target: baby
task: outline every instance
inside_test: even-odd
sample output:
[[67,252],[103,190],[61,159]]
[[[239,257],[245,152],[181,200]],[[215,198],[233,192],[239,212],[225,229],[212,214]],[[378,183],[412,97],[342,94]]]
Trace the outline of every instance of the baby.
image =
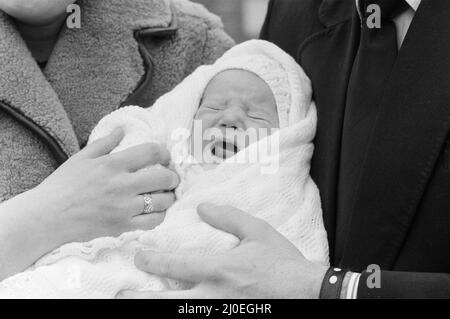
[[119,151],[139,144],[151,142],[163,144],[172,152],[172,168],[180,175],[180,184],[176,190],[177,201],[167,210],[164,222],[153,230],[127,233],[117,238],[99,238],[87,243],[74,243],[63,246],[40,260],[32,269],[12,277],[0,283],[0,297],[79,298],[113,298],[120,290],[153,290],[184,289],[191,284],[159,277],[139,271],[134,265],[134,256],[140,248],[168,252],[193,253],[202,255],[217,254],[238,246],[240,239],[216,229],[203,222],[196,213],[197,206],[202,203],[234,206],[268,222],[290,241],[310,260],[328,265],[328,243],[323,223],[319,192],[309,174],[317,119],[309,80],[300,67],[291,57],[274,45],[264,41],[253,40],[239,45],[229,51],[213,65],[200,67],[173,90],[159,99],[150,109],[133,106],[123,108],[105,117],[92,132],[90,142],[103,137],[119,126],[124,130],[124,138],[115,151]]
[[[259,133],[257,129],[265,128],[268,129],[279,128],[279,124],[277,108],[275,98],[269,86],[257,75],[248,71],[242,70],[226,70],[214,77],[208,85],[202,99],[197,113],[195,119],[201,121],[203,130],[202,131],[203,135],[207,135],[208,130],[213,127],[219,128],[224,137],[227,129],[235,130],[239,132],[255,129],[255,133]],[[212,151],[214,155],[220,158],[225,159],[235,155],[241,148],[247,147],[250,141],[246,140],[246,145],[235,145],[227,142],[219,143],[215,143]],[[211,141],[204,141],[203,148]]]

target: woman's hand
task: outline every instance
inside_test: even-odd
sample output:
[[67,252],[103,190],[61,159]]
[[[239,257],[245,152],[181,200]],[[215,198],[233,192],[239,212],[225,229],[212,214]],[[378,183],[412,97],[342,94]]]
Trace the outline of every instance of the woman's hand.
[[[119,128],[110,135],[91,144],[71,158],[37,187],[0,205],[0,280],[6,275],[20,271],[34,262],[44,254],[65,243],[85,241],[104,236],[116,236],[124,232],[139,229],[151,229],[163,222],[165,210],[174,203],[173,189],[179,184],[178,174],[166,168],[142,169],[155,164],[168,165],[170,161],[170,153],[165,149],[155,144],[145,144],[117,153],[109,154],[120,142],[124,134]],[[142,194],[156,192],[152,196],[155,213],[143,215],[144,205]]]
[[241,244],[232,250],[216,256],[200,256],[189,254],[178,254],[144,251],[137,255],[135,260],[136,266],[142,270],[159,276],[171,278],[197,284],[193,289],[179,291],[153,292],[143,292],[125,291],[119,294],[118,298],[182,299],[249,298],[253,299],[282,298],[318,298],[321,284],[327,270],[325,266],[312,263],[305,258],[297,248],[267,223],[232,207],[219,207],[208,205],[199,205],[198,212],[201,218],[209,224],[226,232],[231,233],[240,238]]
[[[110,135],[91,144],[70,159],[33,191],[35,198],[46,198],[44,205],[53,213],[48,214],[48,223],[62,229],[62,237],[64,242],[75,241],[83,241],[102,236],[115,236],[127,231],[138,229],[152,229],[163,221],[165,210],[171,206],[174,201],[173,190],[179,183],[178,174],[166,168],[142,169],[151,165],[160,164],[166,167],[170,161],[170,155],[169,151],[156,144],[145,144],[131,148],[121,152],[109,154],[118,144],[122,137],[123,132],[119,129]],[[142,215],[144,207],[143,193],[164,192],[152,195],[155,213]],[[65,225],[70,225],[69,230]]]

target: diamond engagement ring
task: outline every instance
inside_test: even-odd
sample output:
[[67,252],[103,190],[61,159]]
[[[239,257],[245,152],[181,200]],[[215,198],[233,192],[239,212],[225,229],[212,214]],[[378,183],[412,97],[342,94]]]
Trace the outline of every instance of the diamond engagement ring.
[[144,208],[142,213],[145,214],[150,214],[152,213],[154,208],[153,205],[153,201],[151,196],[152,195],[147,193],[143,195],[144,204]]

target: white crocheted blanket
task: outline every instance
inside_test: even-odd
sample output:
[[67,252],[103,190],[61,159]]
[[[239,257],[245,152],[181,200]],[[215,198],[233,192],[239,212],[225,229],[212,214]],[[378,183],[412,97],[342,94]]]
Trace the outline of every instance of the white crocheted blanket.
[[[182,162],[175,165],[182,181],[177,191],[177,201],[167,212],[165,221],[154,230],[127,233],[117,238],[100,238],[87,243],[71,243],[60,248],[44,257],[28,270],[0,282],[0,298],[112,298],[122,289],[143,290],[162,290],[183,288],[188,284],[157,277],[140,271],[134,266],[133,259],[136,252],[144,248],[160,251],[179,252],[201,254],[216,254],[231,249],[240,243],[234,236],[215,229],[200,220],[196,212],[198,204],[206,202],[219,205],[231,205],[267,221],[290,241],[309,259],[322,264],[328,264],[328,244],[322,218],[321,204],[318,190],[309,174],[317,119],[309,80],[299,66],[289,57],[276,47],[260,41],[251,41],[228,52],[227,64],[234,55],[254,50],[258,54],[270,56],[283,65],[288,74],[290,89],[290,101],[289,126],[281,129],[274,134],[251,145],[212,170],[203,170],[198,166]],[[172,91],[161,98],[149,109],[129,107],[118,110],[102,120],[92,134],[91,141],[104,136],[118,126],[124,127],[125,137],[118,150],[146,142],[164,143],[172,152],[173,158],[186,159],[186,146],[189,140],[189,135],[174,141],[172,134],[176,128],[190,128],[204,89],[209,81],[221,68],[222,58],[213,66],[202,66]],[[276,145],[275,151],[265,153],[257,152],[267,144]],[[258,161],[249,161],[249,154],[259,153]]]

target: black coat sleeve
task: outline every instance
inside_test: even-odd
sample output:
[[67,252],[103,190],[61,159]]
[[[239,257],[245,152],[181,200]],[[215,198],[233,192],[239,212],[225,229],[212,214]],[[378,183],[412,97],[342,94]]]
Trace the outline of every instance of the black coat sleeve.
[[382,271],[380,275],[380,283],[379,288],[369,288],[367,280],[371,274],[366,272],[361,276],[358,288],[358,299],[450,299],[450,274],[426,273],[402,272],[386,271]]

